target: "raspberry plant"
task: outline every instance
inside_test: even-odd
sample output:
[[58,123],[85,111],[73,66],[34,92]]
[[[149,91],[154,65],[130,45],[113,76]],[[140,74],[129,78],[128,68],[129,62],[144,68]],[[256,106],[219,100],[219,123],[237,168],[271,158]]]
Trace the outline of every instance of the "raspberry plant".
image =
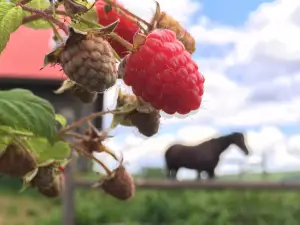
[[[17,88],[0,92],[0,173],[23,179],[24,188],[34,188],[47,197],[58,197],[64,187],[63,170],[72,158],[71,150],[94,160],[105,169],[107,176],[94,185],[101,187],[107,193],[121,200],[125,200],[133,196],[135,190],[133,180],[123,165],[123,159],[118,158],[113,151],[107,148],[103,141],[110,137],[108,133],[118,125],[136,127],[143,136],[151,137],[159,131],[161,112],[172,114],[178,113],[184,115],[200,107],[203,93],[204,76],[198,71],[198,66],[191,58],[196,46],[194,38],[182,27],[180,23],[166,13],[161,11],[158,2],[155,14],[150,22],[145,21],[114,0],[99,0],[93,3],[82,0],[10,0],[0,0],[0,54],[4,51],[11,34],[21,26],[26,26],[35,29],[53,29],[54,39],[59,45],[51,52],[45,52],[44,66],[59,66],[68,77],[54,93],[59,94],[67,91],[86,104],[94,102],[99,94],[115,85],[117,79],[124,79],[126,85],[131,86],[134,94],[125,94],[120,89],[115,109],[94,113],[69,124],[63,116],[56,114],[50,102],[35,95],[31,91]],[[109,113],[113,114],[113,120],[109,129],[100,131],[91,123],[91,120]],[[119,162],[119,167],[112,171],[100,160],[93,156],[93,152],[105,152]],[[75,129],[82,126],[86,128],[84,134],[76,133]],[[68,37],[65,41],[62,36],[62,32]]]

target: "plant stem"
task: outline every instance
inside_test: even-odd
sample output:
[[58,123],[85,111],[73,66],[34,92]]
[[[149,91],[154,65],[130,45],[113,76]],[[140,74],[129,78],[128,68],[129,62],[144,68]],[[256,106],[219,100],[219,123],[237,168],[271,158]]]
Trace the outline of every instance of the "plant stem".
[[[52,12],[51,8],[47,8],[47,9],[43,11],[35,10],[38,12],[33,12],[37,14],[35,14],[30,16],[24,17],[23,22],[23,24],[28,23],[41,18],[42,17],[53,22],[57,25],[62,29],[62,27],[66,27],[65,25],[65,24],[56,19],[51,15],[49,15],[53,13]],[[122,45],[129,51],[133,50],[133,45],[113,32],[111,32],[110,35],[111,38],[117,41]],[[84,23],[90,26],[101,28],[104,27],[99,24],[85,19],[81,17],[79,17],[80,22]],[[74,19],[74,15],[68,15],[66,12],[57,10],[56,13],[59,15],[67,16],[73,19]],[[113,50],[115,56],[118,61],[122,61],[121,60],[117,53]],[[21,6],[26,10],[24,7],[29,8],[25,6]],[[53,21],[54,18],[56,22]],[[66,29],[68,33],[68,29],[66,28]]]
[[26,5],[27,4],[32,1],[30,0],[21,0],[21,1],[17,3],[19,4]]
[[21,4],[16,4],[22,7],[23,9],[27,11],[35,14],[38,15],[43,18],[49,21],[54,23],[55,24],[61,29],[65,32],[66,36],[67,35],[69,34],[69,30],[67,26],[64,23],[53,17],[53,15],[49,14],[44,11],[39,10],[32,8],[26,6]]
[[59,33],[58,31],[52,22],[48,21],[48,22],[52,28],[54,35],[58,38],[60,42],[63,42],[64,41],[62,37]]
[[64,135],[76,138],[76,139],[80,139],[83,140],[87,138],[88,138],[88,136],[79,134],[74,132],[68,132],[64,133]]
[[[122,45],[129,51],[131,51],[133,49],[133,45],[115,33],[113,32],[111,32],[109,36],[113,38],[113,39],[117,41]],[[82,22],[88,25],[95,27],[102,28],[103,26],[99,24],[85,19],[81,17],[79,17],[80,22]],[[60,15],[63,15],[68,16],[72,18],[75,18],[71,15],[66,14],[64,11],[57,11],[56,13]]]
[[82,118],[74,122],[68,126],[63,129],[59,131],[57,135],[60,136],[65,134],[66,132],[76,128],[80,126],[81,126],[81,124],[93,119],[98,118],[96,117],[102,116],[106,114],[111,113],[111,111],[103,111],[99,112],[93,113],[88,116]]
[[71,147],[72,148],[81,153],[97,162],[100,166],[101,165],[109,177],[112,173],[113,172],[109,170],[105,164],[98,159],[92,154],[85,151],[72,144],[69,143]]
[[[144,30],[142,31],[146,34],[148,33],[146,29],[140,24],[141,22],[135,18],[132,17],[125,14],[125,12],[120,9],[116,9],[120,12],[116,12],[118,13],[137,25],[141,30]],[[129,12],[128,10],[127,12]]]
[[118,10],[123,11],[123,15],[127,17],[130,16],[134,18],[138,21],[144,23],[147,27],[151,27],[151,24],[150,24],[146,21],[139,17],[134,14],[120,5],[116,3],[111,1],[112,0],[102,0],[105,2],[110,5],[111,5],[117,9],[120,9]]

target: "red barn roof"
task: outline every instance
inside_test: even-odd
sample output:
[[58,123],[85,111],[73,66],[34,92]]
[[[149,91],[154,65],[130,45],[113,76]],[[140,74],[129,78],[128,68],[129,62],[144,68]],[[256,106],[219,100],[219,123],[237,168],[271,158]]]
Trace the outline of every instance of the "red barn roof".
[[64,71],[60,71],[61,68],[57,66],[53,67],[48,65],[48,66],[41,70],[40,69],[43,65],[44,58],[46,54],[52,51],[51,40],[53,36],[51,29],[44,30],[35,30],[22,26],[16,31],[12,34],[8,43],[5,49],[0,56],[0,78],[8,78],[47,79],[62,80],[66,78],[63,72]]

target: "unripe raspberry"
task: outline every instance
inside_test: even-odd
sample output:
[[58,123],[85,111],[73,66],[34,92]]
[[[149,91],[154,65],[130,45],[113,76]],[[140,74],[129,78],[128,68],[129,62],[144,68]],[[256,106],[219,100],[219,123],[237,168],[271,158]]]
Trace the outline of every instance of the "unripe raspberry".
[[68,77],[91,92],[103,92],[114,85],[117,79],[116,59],[114,57],[111,46],[105,39],[100,36],[92,35],[86,35],[79,38],[77,34],[71,32],[71,34],[67,41],[65,46],[60,55],[59,60],[63,69],[63,70]]
[[37,167],[37,164],[32,154],[29,153],[29,151],[24,150],[19,146],[15,144],[11,144],[6,147],[6,149],[1,153],[0,154],[0,174],[5,174],[11,176],[20,178]]
[[59,171],[59,170],[55,164],[56,163],[53,163],[48,165],[39,167],[36,176],[32,179],[30,183],[33,187],[37,188],[39,192],[48,197],[58,197],[62,191],[63,185],[63,179],[60,178],[61,174],[56,173]]
[[70,88],[70,92],[71,92],[73,96],[80,100],[81,102],[86,103],[92,103],[96,101],[97,97],[97,93],[88,91],[87,89],[82,86],[76,84]]
[[148,137],[150,137],[157,133],[159,128],[160,122],[160,112],[157,110],[155,110],[149,113],[143,113],[135,111],[129,115],[130,120],[133,126],[137,127],[140,133]]
[[130,198],[134,195],[135,191],[135,187],[134,182],[132,177],[126,170],[124,166],[120,165],[117,169],[114,170],[112,176],[108,177],[103,181],[102,185],[102,189],[107,193],[113,196],[118,199],[122,200],[126,200]]
[[179,40],[184,46],[186,51],[190,53],[191,54],[195,52],[196,48],[196,44],[195,40],[191,35],[190,33],[185,30],[181,24],[165,12],[161,12],[160,5],[157,1],[156,3],[156,11],[151,21],[151,27],[149,27],[150,32],[151,31],[157,29],[167,29],[173,31],[176,35],[177,40]]
[[188,31],[187,31],[182,27],[180,23],[170,16],[168,15],[164,12],[162,12],[159,17],[157,23],[157,28],[166,29],[172,30],[172,31],[176,33],[176,36],[179,41],[182,42],[185,47],[186,51],[187,51],[192,54],[193,53],[195,52],[196,48],[196,44],[195,40]]
[[[141,134],[142,134],[148,137],[152,136],[157,133],[159,128],[160,122],[160,111],[158,110],[154,110],[150,112],[146,113],[140,112],[136,109],[123,115],[114,115],[114,119],[117,120],[120,125],[127,126],[133,126],[137,128]],[[138,99],[135,95],[131,94],[127,94],[123,93],[119,90],[119,92],[117,100],[117,108],[124,107],[125,107],[129,105],[133,105],[138,103]]]

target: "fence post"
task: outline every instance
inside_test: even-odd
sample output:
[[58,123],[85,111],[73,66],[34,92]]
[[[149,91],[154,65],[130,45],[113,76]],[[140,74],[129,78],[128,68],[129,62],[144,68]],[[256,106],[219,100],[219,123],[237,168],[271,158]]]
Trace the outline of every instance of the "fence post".
[[64,172],[65,176],[65,187],[63,193],[62,199],[63,203],[63,212],[62,225],[75,225],[75,186],[76,188],[75,183],[73,177],[74,162],[72,160],[66,167]]

